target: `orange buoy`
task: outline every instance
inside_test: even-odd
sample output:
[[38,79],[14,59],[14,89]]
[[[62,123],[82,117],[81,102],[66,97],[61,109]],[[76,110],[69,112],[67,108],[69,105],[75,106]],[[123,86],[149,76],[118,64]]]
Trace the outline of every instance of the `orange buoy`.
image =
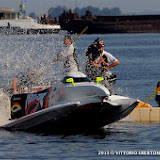
[[[150,104],[147,103],[145,104],[145,102],[142,101],[140,101],[137,106],[135,107],[140,108],[140,107],[147,107],[147,108],[152,108],[152,106]],[[145,105],[144,104],[145,104]]]

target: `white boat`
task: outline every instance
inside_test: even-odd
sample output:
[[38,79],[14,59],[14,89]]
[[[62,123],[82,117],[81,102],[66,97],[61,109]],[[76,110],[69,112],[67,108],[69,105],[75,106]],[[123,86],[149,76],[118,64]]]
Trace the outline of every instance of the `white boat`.
[[12,96],[11,101],[11,121],[2,127],[8,130],[18,130],[40,132],[55,132],[60,131],[65,132],[71,130],[79,130],[83,131],[93,129],[97,129],[126,117],[137,105],[139,102],[138,100],[126,97],[115,95],[111,95],[108,89],[101,85],[93,82],[89,79],[83,73],[79,72],[71,72],[66,75],[63,79],[50,87],[45,89],[38,92],[22,94],[16,94]]
[[54,33],[60,30],[61,28],[59,24],[55,24],[51,25],[47,24],[41,24],[37,22],[37,20],[30,17],[25,16],[25,12],[26,11],[22,10],[22,6],[19,12],[14,11],[14,9],[12,8],[0,8],[0,33],[3,34],[29,34],[38,33],[42,34],[47,33]]

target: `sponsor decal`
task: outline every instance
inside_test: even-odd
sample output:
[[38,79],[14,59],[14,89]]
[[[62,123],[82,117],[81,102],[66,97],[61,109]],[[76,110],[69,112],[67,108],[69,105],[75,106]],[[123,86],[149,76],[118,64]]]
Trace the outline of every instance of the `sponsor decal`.
[[26,115],[31,114],[35,112],[36,112],[37,108],[38,108],[39,104],[40,101],[36,102],[38,101],[34,101],[30,103],[26,110]]
[[63,94],[63,88],[60,89],[60,94]]
[[87,96],[91,96],[96,95],[96,93],[92,88],[87,95]]
[[14,101],[18,101],[21,100],[21,97],[14,97],[13,99]]
[[50,89],[45,90],[42,92],[34,94],[28,94],[26,99],[25,108],[25,115],[31,114],[35,112],[43,109],[48,108],[49,101],[49,97],[52,90],[52,88],[48,88]]
[[22,109],[22,108],[18,102],[16,102],[14,103],[13,104],[11,109],[13,113],[14,111],[14,113]]

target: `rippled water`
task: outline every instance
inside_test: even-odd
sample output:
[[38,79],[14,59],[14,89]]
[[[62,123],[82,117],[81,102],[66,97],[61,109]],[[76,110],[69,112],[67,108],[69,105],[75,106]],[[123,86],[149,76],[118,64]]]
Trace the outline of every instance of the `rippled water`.
[[[20,132],[14,132],[0,131],[0,147],[1,145],[0,154],[0,159],[6,158],[15,159],[66,159],[70,160],[75,159],[82,159],[80,160],[87,159],[91,160],[102,159],[159,159],[160,155],[127,155],[121,155],[120,152],[127,152],[131,151],[135,153],[137,152],[148,151],[151,153],[154,151],[159,154],[159,144],[160,146],[159,137],[160,139],[159,132],[159,124],[139,124],[122,122],[120,123],[112,124],[106,129],[102,132],[93,132],[76,135],[39,135]],[[99,155],[100,151],[102,154],[102,150],[111,153],[108,155]],[[118,156],[115,152],[119,152]]]
[[[124,151],[135,151],[134,154],[139,151],[159,151],[160,146],[159,135],[160,130],[159,123],[138,123],[122,121],[108,126],[103,131],[94,131],[87,133],[72,135],[43,135],[20,132],[11,132],[0,130],[0,159],[70,159],[87,159],[91,160],[104,159],[159,159],[160,155],[120,155],[116,155],[117,152]],[[159,81],[159,65],[160,61],[159,57],[160,43],[160,34],[111,34],[109,35],[83,35],[77,40],[75,44],[77,48],[78,58],[80,65],[80,70],[84,72],[85,60],[85,51],[90,44],[98,37],[104,39],[105,49],[113,54],[120,61],[120,65],[111,70],[116,73],[118,78],[117,82],[114,86],[114,93],[140,99],[141,101],[146,101],[156,89],[157,82]],[[37,69],[38,74],[42,72],[45,67],[49,65],[62,48],[63,35],[15,35],[11,36],[1,36],[0,39],[1,43],[0,48],[0,65],[1,69],[0,74],[0,87],[2,87],[19,72],[28,67],[32,67]],[[63,69],[62,64],[56,62],[40,80],[41,82],[60,79],[63,75]],[[153,97],[149,102],[153,106],[157,106]],[[98,155],[99,150],[110,154],[108,155]],[[2,124],[3,119],[1,111],[0,117]],[[72,35],[73,39],[77,36],[76,35]]]

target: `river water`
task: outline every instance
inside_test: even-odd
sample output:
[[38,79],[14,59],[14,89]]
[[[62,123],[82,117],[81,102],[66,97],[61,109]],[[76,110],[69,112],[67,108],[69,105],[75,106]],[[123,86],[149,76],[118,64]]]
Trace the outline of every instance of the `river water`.
[[[59,159],[61,160],[66,159],[70,160],[75,159],[82,160],[87,159],[91,160],[104,159],[160,159],[160,134],[159,136],[160,128],[159,123],[137,123],[127,120],[123,120],[123,121],[106,126],[104,130],[87,133],[72,135],[43,135],[20,132],[11,132],[0,130],[0,159]],[[112,72],[116,74],[118,78],[117,82],[113,87],[113,93],[120,95],[127,96],[145,101],[150,97],[155,90],[157,83],[159,80],[159,65],[160,61],[159,57],[160,45],[160,34],[117,34],[95,35],[87,35],[84,34],[76,41],[75,45],[77,49],[79,63],[81,72],[84,72],[85,60],[85,50],[98,36],[104,40],[105,50],[111,53],[120,61],[120,65],[112,69]],[[41,73],[52,61],[63,48],[63,34],[58,35],[8,35],[10,36],[1,35],[0,38],[1,43],[0,48],[0,65],[1,69],[0,74],[0,87],[2,87],[8,83],[16,74],[27,68],[33,68],[37,69],[37,74]],[[63,66],[59,63],[55,63],[44,75],[39,81],[43,83],[50,81],[55,81],[61,79],[63,75]],[[149,102],[152,106],[156,107],[157,105],[153,96]],[[3,114],[1,110],[0,116],[1,120],[0,125],[4,124]],[[77,35],[72,35],[73,40]]]

